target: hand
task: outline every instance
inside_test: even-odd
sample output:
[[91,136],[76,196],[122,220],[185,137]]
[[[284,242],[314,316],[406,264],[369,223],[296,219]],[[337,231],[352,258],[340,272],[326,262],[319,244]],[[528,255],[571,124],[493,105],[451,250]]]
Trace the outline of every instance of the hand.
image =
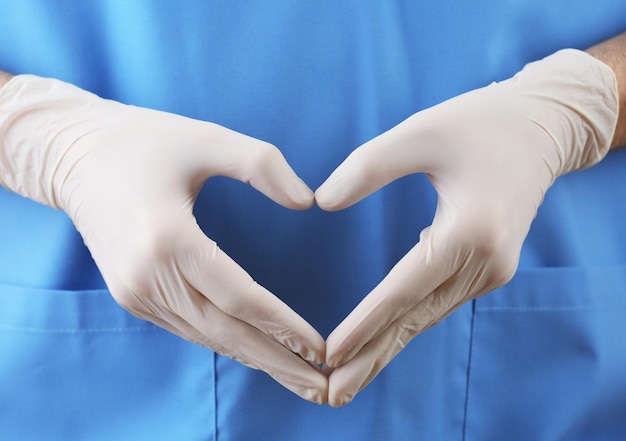
[[102,99],[62,82],[30,76],[17,76],[0,91],[0,179],[5,187],[30,198],[66,211],[83,237],[116,301],[136,316],[150,321],[190,341],[203,345],[253,368],[264,370],[286,387],[307,400],[323,403],[326,399],[327,379],[315,365],[324,362],[324,340],[310,325],[276,297],[259,285],[199,229],[192,212],[196,196],[207,178],[217,175],[228,176],[248,183],[281,205],[294,209],[307,209],[313,204],[313,193],[295,174],[275,147],[216,125],[161,112],[129,106]]
[[387,276],[328,337],[326,363],[334,368],[329,378],[329,403],[333,406],[345,405],[416,335],[441,321],[461,305],[506,283],[515,273],[523,242],[545,193],[557,177],[567,172],[589,166],[600,160],[608,150],[617,119],[618,102],[614,75],[608,67],[589,55],[575,50],[565,50],[528,66],[512,79],[465,94],[415,115],[354,151],[316,192],[317,205],[326,210],[338,210],[349,206],[392,181],[406,175],[425,172],[438,194],[438,204],[432,225],[422,231],[419,242],[391,271]]

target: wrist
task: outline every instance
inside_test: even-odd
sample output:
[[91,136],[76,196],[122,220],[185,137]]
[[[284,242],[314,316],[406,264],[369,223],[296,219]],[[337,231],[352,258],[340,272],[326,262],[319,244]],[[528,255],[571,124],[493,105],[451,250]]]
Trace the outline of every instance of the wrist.
[[615,76],[617,84],[617,91],[619,98],[619,114],[614,136],[611,143],[611,148],[614,148],[626,145],[626,32],[611,39],[590,48],[586,52],[605,64],[612,70]]
[[616,80],[613,71],[605,64],[586,53],[575,49],[564,49],[536,62],[530,63],[510,81],[510,86],[523,100],[519,103],[524,110],[526,118],[544,130],[554,142],[556,156],[552,155],[553,173],[557,176],[592,166],[604,158],[610,149],[617,122],[619,106]]
[[89,132],[88,120],[101,107],[99,103],[105,100],[65,82],[31,75],[18,75],[11,78],[0,91],[0,183],[9,190],[54,208],[64,208],[59,196],[60,183],[56,176],[62,176],[71,166],[67,160],[72,157],[70,152],[82,136]]
[[0,70],[0,90],[13,76],[13,75],[7,72]]

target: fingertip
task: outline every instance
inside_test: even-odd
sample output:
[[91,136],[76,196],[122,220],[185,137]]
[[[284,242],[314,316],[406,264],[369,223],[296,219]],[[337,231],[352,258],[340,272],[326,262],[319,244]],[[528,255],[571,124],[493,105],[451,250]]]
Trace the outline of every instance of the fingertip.
[[299,354],[302,358],[311,363],[317,366],[324,364],[325,360],[326,350],[326,344],[324,340],[320,337],[299,348],[294,348],[290,347],[290,349]]
[[321,209],[325,211],[331,211],[329,212],[335,211],[337,210],[334,205],[332,201],[327,198],[324,194],[319,192],[319,190],[315,192],[314,197],[314,201],[317,206]]
[[316,350],[314,354],[315,356],[313,361],[319,366],[320,365],[325,364],[326,354],[326,343],[323,338],[322,339],[320,335],[320,341]]
[[335,395],[337,394],[330,395],[330,393],[328,399],[328,403],[331,407],[335,408],[339,408],[344,406],[348,404],[353,400],[354,396],[353,394],[345,394]]
[[328,378],[319,371],[319,375],[316,376],[316,384],[313,385],[306,388],[299,393],[300,396],[308,401],[321,405],[328,403]]
[[346,365],[334,370],[328,378],[328,403],[331,407],[338,408],[346,405],[352,402],[357,393],[363,388],[360,386],[363,373],[362,369],[360,370],[358,365]]
[[315,202],[317,206],[326,211],[335,211],[342,208],[341,203],[342,201],[341,192],[343,185],[341,185],[342,177],[340,171],[341,165],[339,168],[334,170],[331,174],[317,189],[314,194]]
[[344,208],[342,199],[337,195],[337,190],[336,192],[334,188],[338,186],[333,183],[329,184],[325,183],[315,191],[314,196],[314,200],[317,206],[323,210],[331,212],[340,210],[340,209]]
[[301,394],[302,398],[306,399],[308,401],[315,403],[319,405],[323,405],[328,402],[327,395],[327,388],[324,388],[324,390],[320,390],[316,388],[309,388]]
[[321,368],[322,373],[326,376],[328,377],[332,374],[335,369],[335,368],[328,365],[329,364],[324,364]]
[[246,155],[245,165],[239,167],[240,171],[229,175],[247,183],[277,203],[285,207],[298,210],[304,210],[310,208],[314,203],[314,193],[304,181],[293,170],[280,150],[272,144],[258,140],[254,140],[250,148],[240,153]]
[[336,333],[332,332],[328,337],[325,343],[326,347],[325,362],[330,368],[336,368],[340,366],[346,362],[347,354],[342,351],[340,347],[341,342],[338,338]]
[[[298,355],[304,360],[318,367],[325,362],[326,350],[326,342],[320,334],[307,322],[282,302],[278,302],[274,308],[274,312],[269,321],[266,318],[262,323],[256,324],[257,328],[272,338],[290,351]],[[280,315],[276,313],[278,307],[284,308]]]
[[312,190],[299,178],[297,178],[294,183],[291,190],[290,195],[291,199],[293,203],[291,208],[298,210],[306,210],[310,208],[314,205],[315,201],[315,196]]
[[352,156],[339,166],[315,192],[315,201],[320,208],[326,211],[336,211],[344,209],[358,202],[380,187],[376,185],[372,186],[372,183],[365,180],[366,173],[360,166],[359,162],[355,161]]
[[325,363],[328,367],[333,369],[338,367],[342,365],[343,363],[342,357],[336,356],[330,356],[330,358],[327,354],[326,362]]

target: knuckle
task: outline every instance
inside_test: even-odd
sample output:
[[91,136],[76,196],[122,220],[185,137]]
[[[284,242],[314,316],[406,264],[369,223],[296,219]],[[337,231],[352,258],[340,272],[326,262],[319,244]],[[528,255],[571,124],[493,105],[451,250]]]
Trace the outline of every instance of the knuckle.
[[455,242],[470,255],[477,259],[488,260],[500,254],[502,250],[507,248],[507,244],[509,235],[505,229],[499,227],[497,223],[489,221],[489,216],[480,216],[472,218],[465,218],[459,226],[454,229],[453,237]]
[[503,244],[504,237],[499,230],[486,225],[483,223],[479,225],[475,225],[472,229],[472,234],[466,238],[466,246],[470,246],[472,251],[478,258],[485,259],[490,259],[498,254]]
[[176,247],[178,246],[173,232],[166,230],[150,231],[135,237],[129,251],[121,262],[120,268],[124,285],[132,292],[145,294],[152,291],[158,286],[158,280],[168,273],[173,265],[174,257],[177,253]]
[[511,242],[506,235],[491,235],[488,237],[479,237],[480,243],[478,244],[474,243],[473,254],[474,258],[483,262],[484,273],[483,276],[484,279],[481,285],[486,286],[490,290],[501,286],[505,284],[512,278],[516,271],[518,260],[518,253],[516,253],[515,247]]
[[132,291],[127,289],[117,290],[111,292],[112,295],[116,302],[125,309],[134,315],[138,317],[143,318],[144,305],[139,299]]
[[469,219],[464,219],[462,228],[455,228],[451,238],[458,255],[465,259],[480,263],[479,267],[483,268],[482,276],[483,280],[482,286],[487,286],[494,289],[507,283],[514,275],[517,269],[520,247],[512,231],[508,228],[504,228],[502,222],[486,222],[484,217]]
[[491,284],[494,289],[507,283],[512,279],[516,272],[519,259],[518,255],[507,250],[506,252],[501,253],[492,260],[491,269]]

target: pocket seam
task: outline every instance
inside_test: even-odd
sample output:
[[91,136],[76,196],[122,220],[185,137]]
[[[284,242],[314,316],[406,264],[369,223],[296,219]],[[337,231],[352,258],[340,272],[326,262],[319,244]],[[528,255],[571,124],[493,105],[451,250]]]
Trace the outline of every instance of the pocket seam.
[[481,307],[476,307],[476,311],[483,312],[556,312],[589,311],[598,309],[591,306],[516,306],[483,306]]
[[0,331],[5,332],[28,333],[51,334],[85,334],[108,333],[120,333],[161,332],[162,330],[154,326],[138,327],[133,327],[125,328],[121,327],[109,328],[91,328],[87,329],[75,328],[64,328],[52,329],[29,327],[19,327],[0,324]]

